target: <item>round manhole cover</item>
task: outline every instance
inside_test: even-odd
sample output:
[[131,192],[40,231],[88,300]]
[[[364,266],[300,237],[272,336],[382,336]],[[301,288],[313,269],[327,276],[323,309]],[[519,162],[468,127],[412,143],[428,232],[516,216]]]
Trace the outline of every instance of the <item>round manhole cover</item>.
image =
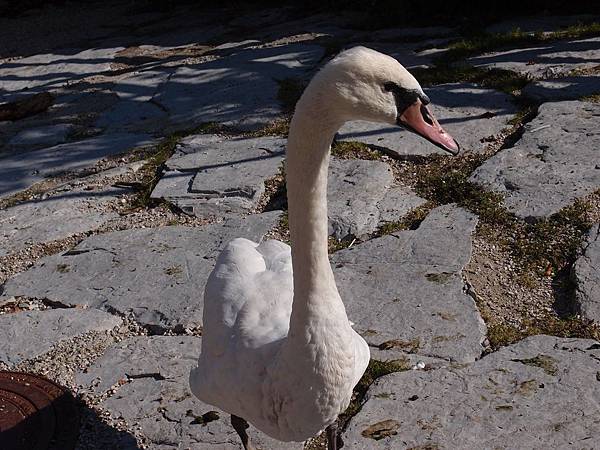
[[6,371],[0,371],[0,441],[2,450],[70,450],[74,448],[77,441],[79,428],[79,418],[78,409],[73,397],[68,390],[47,379],[37,375]]

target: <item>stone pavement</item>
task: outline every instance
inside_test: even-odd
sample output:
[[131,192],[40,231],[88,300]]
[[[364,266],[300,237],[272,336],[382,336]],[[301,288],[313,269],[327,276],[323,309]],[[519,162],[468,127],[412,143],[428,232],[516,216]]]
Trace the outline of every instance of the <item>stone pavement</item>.
[[[302,86],[337,48],[363,43],[396,56],[406,66],[436,71],[437,55],[446,51],[459,30],[441,27],[359,31],[346,18],[322,14],[300,18],[287,10],[265,10],[245,19],[221,9],[205,12],[192,27],[187,10],[149,11],[136,17],[135,31],[117,17],[128,5],[96,6],[87,28],[64,29],[62,14],[77,18],[81,11],[44,11],[54,18],[38,26],[56,38],[29,37],[30,49],[11,44],[0,56],[0,104],[50,92],[53,103],[44,111],[0,126],[0,367],[42,373],[75,390],[85,406],[78,448],[224,449],[240,447],[226,414],[196,400],[188,390],[187,376],[200,350],[204,285],[220,249],[233,237],[287,239],[284,184],[285,128],[290,106],[286,86]],[[331,265],[351,322],[370,345],[372,360],[395,361],[396,370],[377,379],[353,400],[361,405],[339,430],[348,449],[561,448],[596,448],[600,381],[600,345],[597,341],[539,334],[511,343],[497,344],[494,310],[482,308],[485,290],[468,276],[465,268],[488,276],[513,262],[500,259],[480,264],[482,251],[491,259],[501,242],[481,231],[490,223],[471,206],[424,189],[427,164],[443,160],[434,146],[402,129],[353,121],[342,127],[335,140],[366,143],[371,154],[332,157],[328,190]],[[547,305],[555,304],[566,273],[572,271],[569,303],[581,319],[600,321],[600,250],[598,237],[600,177],[599,37],[585,36],[521,48],[504,48],[466,60],[475,67],[511,70],[532,79],[521,92],[509,94],[461,80],[425,88],[439,121],[461,143],[464,153],[457,161],[481,161],[466,177],[481,192],[501,194],[500,205],[520,223],[543,224],[578,201],[587,201],[592,223],[570,262],[555,274],[544,294]],[[251,437],[261,449],[324,449],[322,441],[279,443],[251,428]],[[515,21],[524,29],[550,31],[591,17]],[[25,18],[0,19],[5,29],[16,33]],[[513,128],[521,120],[523,102],[533,111],[523,124]],[[495,25],[492,32],[510,31],[510,22]],[[502,297],[506,303],[527,302],[528,298]]]

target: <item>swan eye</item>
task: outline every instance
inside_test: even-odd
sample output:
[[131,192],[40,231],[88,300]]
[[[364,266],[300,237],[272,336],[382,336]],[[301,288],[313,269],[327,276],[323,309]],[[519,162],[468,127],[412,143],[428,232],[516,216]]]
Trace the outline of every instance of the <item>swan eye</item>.
[[384,91],[391,92],[389,91],[394,91],[400,88],[393,82],[386,82],[383,86]]

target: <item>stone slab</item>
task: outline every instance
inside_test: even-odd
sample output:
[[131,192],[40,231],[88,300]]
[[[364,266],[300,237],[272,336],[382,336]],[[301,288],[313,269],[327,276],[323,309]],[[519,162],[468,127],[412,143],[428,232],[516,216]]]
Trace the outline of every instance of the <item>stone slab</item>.
[[532,219],[546,217],[571,204],[576,198],[584,196],[600,188],[600,134],[598,126],[600,118],[600,104],[578,101],[546,103],[540,106],[538,116],[527,124],[522,138],[511,148],[500,151],[475,170],[470,180],[504,195],[506,207],[520,217]]
[[125,100],[119,102],[101,114],[95,122],[93,126],[105,129],[115,130],[138,131],[156,132],[162,128],[166,124],[167,113],[161,109],[155,104],[148,101],[139,101]]
[[69,134],[73,131],[74,127],[72,124],[61,123],[59,124],[49,125],[26,129],[23,130],[18,133],[8,141],[8,145],[19,146],[51,146],[65,142]]
[[342,160],[332,157],[330,165],[330,175],[328,181],[328,202],[329,234],[338,239],[354,237],[363,237],[373,232],[385,222],[398,220],[412,209],[417,207],[426,202],[407,188],[394,187],[394,177],[389,165],[380,161],[354,160]]
[[146,134],[115,133],[117,134],[106,134],[80,141],[67,143],[28,152],[13,152],[0,155],[0,198],[9,196],[21,190],[25,189],[49,176],[55,175],[62,172],[80,170],[91,166],[104,157],[118,154],[139,146],[148,145],[152,142],[152,138]]
[[498,68],[513,71],[535,79],[546,79],[565,75],[576,69],[588,69],[600,65],[600,37],[593,38],[565,41],[558,41],[543,43],[527,48],[523,48],[500,51],[470,58],[467,61],[474,66],[486,68]]
[[564,77],[553,79],[535,81],[524,87],[522,91],[523,95],[536,102],[541,103],[553,101],[576,100],[596,94],[600,94],[600,76],[574,76],[570,77]]
[[0,210],[0,257],[19,250],[33,244],[48,242],[68,237],[73,234],[94,230],[107,221],[118,216],[117,212],[108,208],[103,208],[107,202],[114,201],[122,194],[129,193],[129,189],[108,187],[103,189],[89,190],[76,189],[69,191],[59,192],[52,196],[43,199],[21,203],[15,206]]
[[69,339],[93,331],[108,331],[121,324],[121,318],[95,309],[66,308],[40,311],[27,311],[0,315],[0,340],[2,344],[0,348],[0,361],[8,365],[15,365],[25,360],[31,359],[43,354],[59,341]]
[[285,149],[285,139],[273,137],[249,138],[228,138],[212,135],[198,135],[184,140],[177,146],[176,152],[166,163],[166,171],[152,193],[152,198],[163,198],[176,205],[186,212],[200,217],[225,216],[232,214],[246,213],[256,208],[265,188],[264,182],[277,174],[282,165]]
[[122,46],[113,48],[94,48],[81,51],[75,50],[71,53],[40,54],[12,60],[0,64],[0,102],[14,100],[16,95],[21,93],[28,94],[47,91],[72,83],[92,75],[96,75],[110,70],[110,65],[118,51],[123,50]]
[[[108,398],[99,403],[100,408],[109,412],[113,418],[124,419],[130,428],[138,430],[139,434],[151,443],[151,448],[170,449],[180,448],[209,449],[237,448],[240,444],[238,436],[229,423],[229,415],[196,399],[190,391],[188,381],[190,369],[196,365],[201,345],[201,338],[190,336],[145,336],[130,338],[112,347],[85,372],[76,375],[76,381],[82,388],[99,396],[109,393]],[[252,441],[260,448],[271,449],[303,449],[302,443],[285,443],[273,440],[250,426],[248,432]],[[194,423],[195,418],[215,410],[214,420],[204,423]],[[111,388],[115,389],[114,394],[109,392]]]
[[171,121],[175,123],[217,122],[244,129],[257,129],[271,122],[282,114],[280,103],[277,98],[279,87],[278,80],[301,76],[318,63],[324,54],[324,48],[314,45],[293,44],[288,46],[254,49],[244,49],[227,57],[210,62],[196,65],[189,65],[178,68],[160,90],[154,99],[169,112]]
[[[459,143],[464,151],[482,152],[487,146],[486,139],[497,134],[504,128],[517,111],[507,94],[467,83],[453,83],[424,89],[432,102],[432,112],[441,124]],[[398,126],[390,126],[362,121],[355,121],[344,124],[336,138],[343,141],[358,141],[372,146],[386,148],[391,155],[399,157],[413,155],[425,156],[432,154],[444,154],[445,152],[422,138]]]
[[220,249],[230,240],[238,236],[259,241],[279,220],[279,211],[227,221],[198,228],[171,226],[158,228],[126,230],[92,236],[86,239],[69,251],[40,259],[32,268],[9,279],[0,290],[0,297],[23,296],[48,299],[70,305],[78,305],[113,310],[122,313],[132,313],[137,321],[153,330],[160,332],[176,328],[201,326],[204,286]]
[[595,224],[588,233],[583,253],[577,260],[574,266],[573,273],[576,286],[576,291],[575,300],[579,307],[581,313],[585,318],[593,320],[597,323],[600,323],[600,224]]
[[417,370],[387,375],[377,380],[367,393],[366,402],[356,416],[352,418],[342,437],[346,448],[367,450],[378,449],[489,449],[596,448],[600,446],[597,425],[600,420],[600,411],[597,406],[600,401],[600,344],[592,340],[568,339],[546,336],[534,336],[489,355],[466,367],[456,366],[427,371]]
[[349,318],[355,324],[354,329],[365,338],[370,345],[373,358],[384,360],[402,357],[411,352],[419,356],[462,362],[472,362],[481,355],[486,329],[472,298],[465,294],[461,271],[471,257],[471,235],[477,221],[475,216],[453,205],[446,205],[433,210],[415,231],[404,231],[374,239],[333,254],[331,260],[340,295],[344,301]]

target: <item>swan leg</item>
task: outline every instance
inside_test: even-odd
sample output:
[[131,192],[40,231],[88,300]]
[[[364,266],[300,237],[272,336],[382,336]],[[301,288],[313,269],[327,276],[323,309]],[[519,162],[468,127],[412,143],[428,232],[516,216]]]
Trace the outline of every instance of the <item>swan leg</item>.
[[241,439],[244,450],[255,450],[251,443],[248,435],[246,430],[249,426],[246,420],[240,417],[231,414],[231,424]]
[[327,449],[330,450],[338,450],[337,441],[337,421],[327,427],[326,430],[327,442],[328,444]]

